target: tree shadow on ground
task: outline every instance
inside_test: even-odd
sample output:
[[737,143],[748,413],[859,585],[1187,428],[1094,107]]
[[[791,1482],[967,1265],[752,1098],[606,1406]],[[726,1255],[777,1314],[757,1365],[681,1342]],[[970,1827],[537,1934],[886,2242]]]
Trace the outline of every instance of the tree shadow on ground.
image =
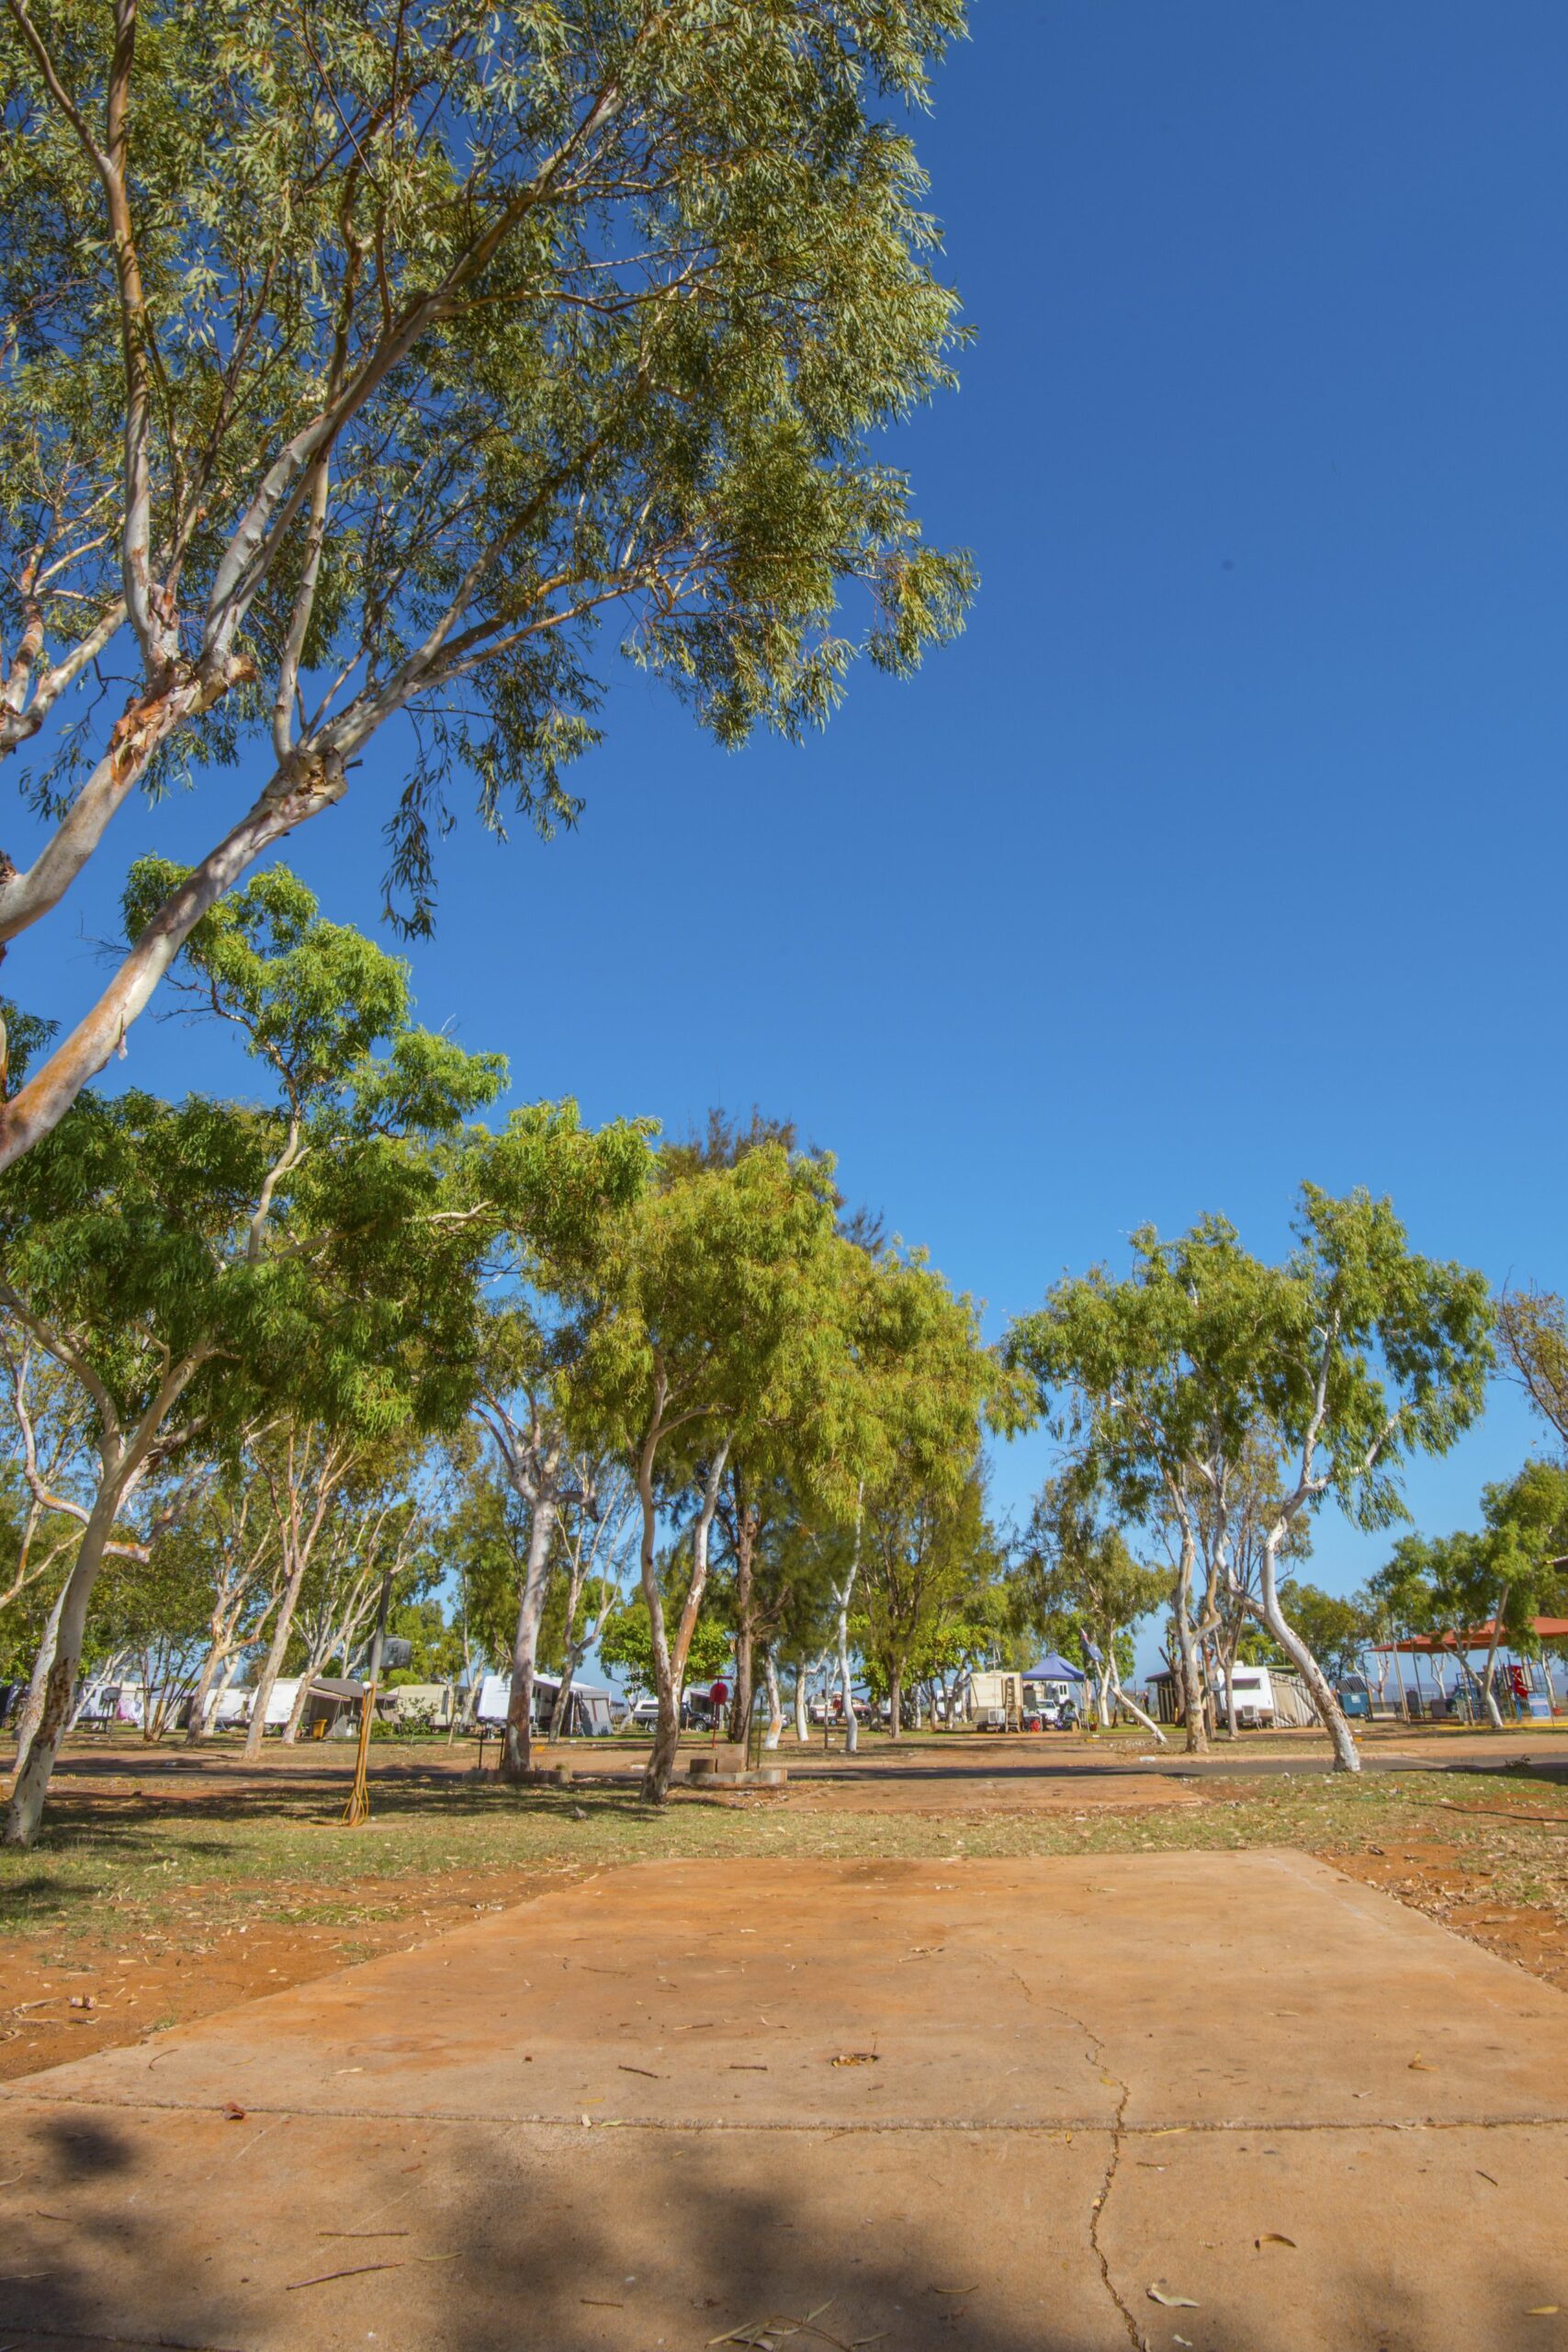
[[1109,2136],[939,2132],[642,2132],[446,2121],[16,2109],[8,2119],[0,2312],[8,2347],[27,2329],[54,2340],[182,2345],[222,2352],[321,2352],[370,2341],[403,2352],[719,2352],[728,2344],[777,2352],[1114,2352],[1134,2342],[1161,2352],[1183,2334],[1207,2352],[1310,2352],[1329,2342],[1357,2352],[1440,2352],[1461,2345],[1519,2352],[1541,2340],[1530,2306],[1556,2300],[1539,2246],[1446,2241],[1435,2265],[1416,2216],[1391,2261],[1359,2242],[1354,2215],[1329,2256],[1276,2278],[1275,2304],[1204,2290],[1200,2309],[1159,2310],[1145,2292],[1153,2260],[1130,2213],[1112,2234],[1109,2282],[1090,2233]]

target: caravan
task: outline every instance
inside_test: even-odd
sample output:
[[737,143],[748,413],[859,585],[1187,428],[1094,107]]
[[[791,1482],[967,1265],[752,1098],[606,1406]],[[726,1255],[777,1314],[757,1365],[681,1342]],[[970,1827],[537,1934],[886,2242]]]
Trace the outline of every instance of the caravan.
[[[615,1727],[610,1690],[574,1679],[570,1689],[567,1731],[569,1736],[598,1736],[609,1735]],[[497,1727],[506,1722],[511,1687],[511,1674],[487,1674],[479,1686],[474,1717],[481,1729]],[[560,1686],[558,1679],[536,1674],[533,1685],[535,1734],[547,1730]]]

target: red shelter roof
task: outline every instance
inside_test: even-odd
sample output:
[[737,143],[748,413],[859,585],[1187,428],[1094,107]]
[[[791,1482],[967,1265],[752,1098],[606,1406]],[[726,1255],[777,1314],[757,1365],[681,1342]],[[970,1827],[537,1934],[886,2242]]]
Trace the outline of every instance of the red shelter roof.
[[[1490,1648],[1494,1636],[1494,1623],[1490,1621],[1482,1626],[1468,1631],[1459,1639],[1450,1634],[1440,1636],[1410,1636],[1395,1642],[1372,1645],[1376,1652],[1422,1653],[1468,1651]],[[1537,1639],[1544,1641],[1568,1640],[1568,1618],[1541,1616],[1531,1620],[1531,1629]],[[1501,1645],[1506,1645],[1508,1638],[1506,1629],[1497,1636]]]

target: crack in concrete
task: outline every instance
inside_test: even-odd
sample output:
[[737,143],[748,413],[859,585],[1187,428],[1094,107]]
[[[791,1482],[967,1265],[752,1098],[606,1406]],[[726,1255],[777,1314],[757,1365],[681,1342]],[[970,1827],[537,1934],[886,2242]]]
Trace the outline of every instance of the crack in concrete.
[[[1111,2123],[1096,2127],[1110,2132],[1110,2144],[1100,2188],[1090,2206],[1089,2242],[1105,2291],[1122,2323],[1134,2352],[1149,2352],[1147,2340],[1112,2277],[1109,2256],[1100,2240],[1100,2226],[1121,2165],[1125,2129],[1125,2114],[1132,2090],[1126,2079],[1111,2073],[1105,2053],[1105,2042],[1088,2021],[1056,2002],[1044,2000],[1039,2005],[1068,2021],[1085,2037],[1087,2060],[1100,2070],[1102,2081],[1119,2094]],[[1033,1989],[1017,1968],[1010,1963],[1010,1971],[1032,2006],[1037,1998]]]
[[1124,2134],[1123,2119],[1131,2087],[1123,2083],[1112,2132],[1107,2165],[1100,2189],[1091,2207],[1089,2243],[1100,2270],[1103,2287],[1122,2321],[1135,2352],[1148,2352],[1147,2341],[1112,2278],[1109,2257],[1100,2241],[1100,2225],[1120,2167]]

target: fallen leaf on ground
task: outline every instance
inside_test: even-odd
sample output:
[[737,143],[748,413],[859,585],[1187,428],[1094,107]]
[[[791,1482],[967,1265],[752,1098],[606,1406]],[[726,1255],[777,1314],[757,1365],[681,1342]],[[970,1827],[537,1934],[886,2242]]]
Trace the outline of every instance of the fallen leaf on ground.
[[1408,2064],[1408,2070],[1415,2071],[1438,2071],[1438,2069],[1427,2062],[1418,2053]]
[[1165,2307],[1201,2308],[1195,2299],[1167,2292],[1151,2284],[1146,2290],[1149,2299]]
[[227,2120],[245,2120],[247,2112],[243,2106],[232,2100],[225,2103],[222,2112]]
[[1528,2307],[1526,2315],[1535,2316],[1554,2315],[1558,2313],[1562,2307],[1554,2303],[1548,2305]]
[[1495,2177],[1480,2168],[1476,2168],[1478,2176],[1495,2186],[1500,2185]]
[[836,2055],[830,2062],[834,2066],[844,2066],[866,2064],[879,2063],[877,2053],[869,2052],[851,2052]]
[[1295,2250],[1298,2243],[1288,2236],[1279,2233],[1269,2232],[1262,2234],[1255,2241],[1255,2245],[1259,2248],[1270,2244],[1281,2245]]
[[928,2290],[943,2295],[965,2295],[978,2291],[979,2281],[972,2285],[964,2287],[949,2287],[932,2284]]

